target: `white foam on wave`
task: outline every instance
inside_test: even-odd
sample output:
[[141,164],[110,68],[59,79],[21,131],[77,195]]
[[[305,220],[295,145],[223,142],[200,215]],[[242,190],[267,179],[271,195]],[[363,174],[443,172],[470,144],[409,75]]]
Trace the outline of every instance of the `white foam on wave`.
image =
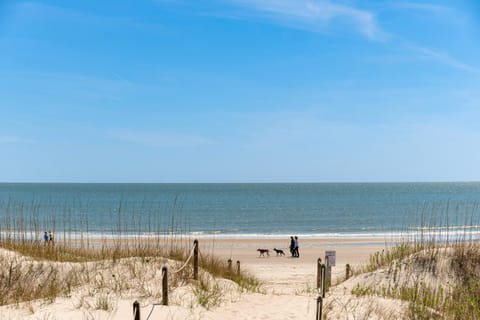
[[[54,231],[55,239],[60,240],[67,239],[72,240],[103,239],[107,240],[120,239],[150,239],[163,238],[167,239],[174,237],[178,239],[187,238],[193,238],[206,239],[210,238],[223,239],[288,239],[292,236],[297,236],[304,239],[369,239],[393,241],[402,239],[419,240],[427,241],[432,240],[436,241],[475,240],[480,239],[480,226],[457,226],[443,227],[415,227],[409,228],[405,231],[379,232],[340,232],[318,233],[297,233],[293,232],[289,234],[283,233],[229,233],[221,230],[205,231],[195,231],[184,233],[158,232],[137,232],[115,233],[108,231],[103,232],[99,231],[91,232],[70,232],[64,233],[60,230]],[[14,239],[41,240],[43,236],[43,232],[39,233],[31,232],[25,232],[1,231],[0,236],[3,239],[11,238]]]

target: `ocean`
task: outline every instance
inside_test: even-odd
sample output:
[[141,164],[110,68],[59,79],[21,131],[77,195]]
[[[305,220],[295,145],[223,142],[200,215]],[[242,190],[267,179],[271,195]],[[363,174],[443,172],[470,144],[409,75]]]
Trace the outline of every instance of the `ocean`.
[[150,235],[176,232],[197,237],[288,237],[295,234],[303,237],[348,238],[385,238],[393,235],[413,233],[424,230],[446,234],[467,234],[477,238],[480,234],[479,218],[480,182],[453,183],[295,183],[169,184],[134,184],[0,183],[0,229],[34,229],[38,231],[52,229],[57,232],[84,233],[107,236]]

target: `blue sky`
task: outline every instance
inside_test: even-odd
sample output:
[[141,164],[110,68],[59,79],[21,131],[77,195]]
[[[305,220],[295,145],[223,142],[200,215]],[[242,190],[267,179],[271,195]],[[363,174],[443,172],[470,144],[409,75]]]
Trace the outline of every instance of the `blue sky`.
[[413,181],[480,181],[480,2],[473,0],[438,1],[320,0],[216,0],[82,1],[0,1],[0,182],[250,182]]

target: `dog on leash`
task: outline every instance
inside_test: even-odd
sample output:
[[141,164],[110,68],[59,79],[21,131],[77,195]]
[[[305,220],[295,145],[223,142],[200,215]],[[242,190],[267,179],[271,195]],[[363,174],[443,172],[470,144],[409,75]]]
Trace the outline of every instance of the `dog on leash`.
[[257,250],[259,253],[259,257],[263,257],[262,256],[264,257],[269,256],[269,250],[267,249],[257,249]]
[[273,250],[276,252],[276,256],[285,256],[285,254],[283,250],[274,248]]

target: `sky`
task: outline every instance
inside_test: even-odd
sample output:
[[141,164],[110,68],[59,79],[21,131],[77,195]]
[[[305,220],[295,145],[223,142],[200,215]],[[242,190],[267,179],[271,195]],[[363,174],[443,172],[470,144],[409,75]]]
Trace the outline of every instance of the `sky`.
[[407,0],[252,0],[18,1],[0,0],[0,182],[392,182],[415,181],[480,181],[480,0],[427,1]]

